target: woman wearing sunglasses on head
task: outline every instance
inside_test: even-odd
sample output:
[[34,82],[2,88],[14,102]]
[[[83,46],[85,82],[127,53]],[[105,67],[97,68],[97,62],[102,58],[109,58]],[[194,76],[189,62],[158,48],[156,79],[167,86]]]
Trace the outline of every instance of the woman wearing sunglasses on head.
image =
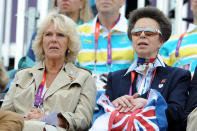
[[129,18],[128,38],[132,41],[134,50],[138,56],[128,69],[121,70],[114,72],[109,73],[108,77],[106,95],[108,95],[110,100],[119,112],[124,112],[135,111],[136,109],[144,107],[147,103],[148,92],[152,89],[155,89],[162,94],[168,106],[166,111],[166,115],[168,123],[168,131],[180,131],[184,129],[181,123],[184,117],[184,108],[187,96],[187,92],[190,81],[190,72],[182,69],[167,66],[162,60],[158,54],[159,50],[165,41],[167,41],[171,34],[171,24],[168,19],[161,11],[156,8],[152,7],[146,7],[132,11]]

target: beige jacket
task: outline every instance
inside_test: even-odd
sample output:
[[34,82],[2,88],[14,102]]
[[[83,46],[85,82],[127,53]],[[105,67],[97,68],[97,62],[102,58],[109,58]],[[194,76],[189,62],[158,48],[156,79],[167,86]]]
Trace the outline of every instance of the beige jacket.
[[[45,95],[44,102],[43,106],[45,113],[50,113],[54,111],[61,112],[66,119],[69,123],[69,130],[87,130],[91,126],[93,113],[95,104],[96,94],[96,87],[95,82],[91,75],[87,70],[81,69],[70,63],[69,63],[64,66],[58,74],[53,82],[47,91]],[[34,107],[35,96],[38,88],[42,80],[44,71],[44,64],[38,64],[31,68],[27,68],[22,70],[17,73],[14,79],[2,105],[2,109],[11,111],[16,112],[20,114],[25,115]]]

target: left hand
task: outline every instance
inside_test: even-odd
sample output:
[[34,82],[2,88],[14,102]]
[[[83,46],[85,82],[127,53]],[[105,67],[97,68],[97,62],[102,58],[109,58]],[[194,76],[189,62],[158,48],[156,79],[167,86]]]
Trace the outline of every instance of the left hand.
[[132,109],[134,108],[132,107],[136,106],[132,104],[135,102],[133,102],[138,96],[137,92],[136,94],[132,95],[134,96],[126,95],[122,96],[114,100],[112,103],[116,109],[117,110],[120,112],[128,112]]
[[131,102],[133,106],[133,107],[130,111],[132,112],[136,110],[136,109],[143,108],[145,105],[146,107],[146,105],[148,101],[147,99],[141,98],[134,98],[136,99],[132,99]]
[[29,111],[27,115],[27,118],[24,120],[39,120],[46,116],[45,112],[44,114],[40,109],[33,109]]
[[133,96],[125,95],[120,97],[119,97],[113,101],[112,102],[112,103],[116,109],[117,110],[121,112],[127,112],[129,108],[131,108],[133,106],[130,101],[133,99]]

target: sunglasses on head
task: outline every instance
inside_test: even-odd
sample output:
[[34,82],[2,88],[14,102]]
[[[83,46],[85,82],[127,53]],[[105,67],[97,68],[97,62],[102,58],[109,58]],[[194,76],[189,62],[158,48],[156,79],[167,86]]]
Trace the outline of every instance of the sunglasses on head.
[[134,36],[140,36],[143,31],[145,35],[148,36],[154,36],[159,34],[162,35],[162,34],[159,29],[145,28],[136,28],[132,30],[131,31],[131,35]]

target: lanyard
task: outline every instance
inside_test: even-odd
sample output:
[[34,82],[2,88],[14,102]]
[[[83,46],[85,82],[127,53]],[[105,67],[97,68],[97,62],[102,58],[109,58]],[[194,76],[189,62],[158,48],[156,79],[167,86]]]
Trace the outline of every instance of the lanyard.
[[132,84],[134,80],[136,73],[135,71],[131,71],[131,86],[129,91],[129,95],[132,96]]
[[[111,31],[108,32],[107,41],[107,65],[111,65],[112,63],[112,53],[111,38]],[[94,61],[95,65],[95,69],[96,68],[97,56],[98,43],[100,30],[100,24],[98,18],[96,23],[95,30],[95,63]],[[118,18],[112,26],[111,28],[112,28],[116,25],[120,18],[120,14]]]
[[[131,86],[129,91],[129,95],[132,96],[132,85],[135,78],[136,72],[135,71],[131,71]],[[156,71],[157,67],[154,71],[151,81],[151,84],[149,85],[151,85],[156,73]],[[149,89],[150,91],[150,88]]]
[[35,107],[40,107],[38,106],[43,105],[43,100],[44,102],[45,93],[44,96],[41,98],[45,83],[46,79],[46,72],[44,72],[43,79],[41,82],[41,84],[40,84],[37,92],[36,97],[34,104]]
[[181,33],[181,37],[180,35],[178,42],[177,43],[175,54],[175,57],[178,57],[179,55],[179,51],[181,43],[183,38],[187,32],[187,29],[182,35]]

